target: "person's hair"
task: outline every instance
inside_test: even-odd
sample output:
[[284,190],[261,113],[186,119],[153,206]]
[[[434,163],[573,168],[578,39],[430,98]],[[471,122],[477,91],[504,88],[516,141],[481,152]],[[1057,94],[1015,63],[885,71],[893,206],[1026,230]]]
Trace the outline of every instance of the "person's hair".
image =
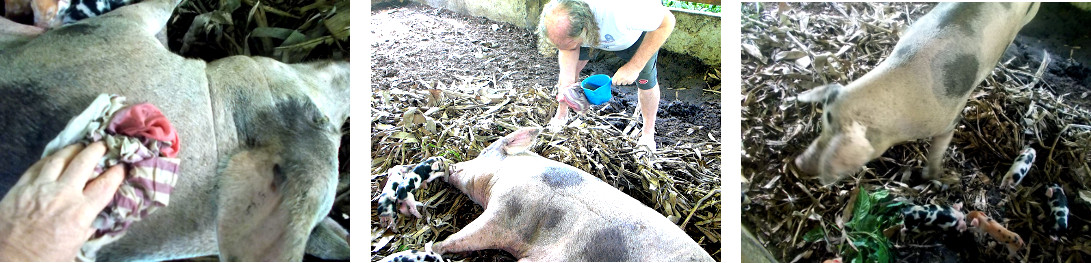
[[546,21],[546,16],[557,8],[561,8],[566,11],[570,25],[567,29],[567,36],[574,38],[582,38],[584,44],[588,45],[594,49],[599,45],[599,27],[591,10],[587,3],[582,0],[552,0],[544,6],[542,13],[540,16],[537,31],[539,38],[544,39],[552,46],[557,46],[550,41],[549,42]]

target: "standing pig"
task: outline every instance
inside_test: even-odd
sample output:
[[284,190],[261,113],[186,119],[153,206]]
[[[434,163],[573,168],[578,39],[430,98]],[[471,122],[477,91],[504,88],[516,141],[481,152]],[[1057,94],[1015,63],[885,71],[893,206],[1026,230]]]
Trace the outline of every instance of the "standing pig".
[[586,172],[563,163],[547,159],[528,151],[540,130],[536,128],[523,128],[495,141],[472,160],[452,165],[452,174],[445,179],[485,209],[482,214],[459,231],[441,242],[434,244],[433,251],[441,254],[489,249],[503,249],[521,260],[540,261],[713,261],[712,257],[678,227],[659,213]]
[[802,172],[819,175],[821,184],[831,185],[880,155],[893,145],[912,140],[933,137],[924,174],[927,179],[938,179],[942,174],[942,159],[958,122],[958,117],[974,87],[988,76],[1021,27],[1032,19],[1037,11],[1039,3],[940,3],[908,29],[887,59],[859,79],[845,86],[834,84],[818,87],[799,95],[798,100],[805,102],[822,102],[825,106],[822,116],[822,133],[794,163]]

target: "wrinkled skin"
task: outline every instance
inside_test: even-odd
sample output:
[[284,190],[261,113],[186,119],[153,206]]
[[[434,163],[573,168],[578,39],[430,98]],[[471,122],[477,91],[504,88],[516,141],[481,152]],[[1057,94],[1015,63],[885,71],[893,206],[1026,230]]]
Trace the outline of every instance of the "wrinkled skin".
[[943,175],[942,160],[958,123],[958,117],[972,91],[994,68],[1004,51],[1022,27],[1033,18],[1037,11],[1038,3],[941,3],[911,26],[899,41],[891,55],[867,74],[847,85],[831,84],[815,88],[799,95],[798,100],[802,102],[822,102],[824,106],[822,118],[822,132],[795,161],[795,165],[806,174],[817,175],[823,185],[831,185],[860,169],[864,164],[882,155],[889,147],[904,142],[924,138],[932,138],[924,174],[927,179],[939,179]]
[[678,227],[659,213],[586,172],[565,164],[547,159],[528,151],[540,131],[535,128],[523,128],[497,140],[488,147],[475,159],[453,165],[447,181],[485,208],[482,214],[459,231],[433,246],[433,251],[442,254],[464,252],[486,249],[503,249],[521,260],[540,261],[713,261],[712,257]]
[[181,144],[179,176],[169,205],[132,226],[123,237],[90,253],[99,261],[157,261],[218,254],[223,260],[266,261],[301,261],[305,251],[327,259],[348,259],[348,233],[325,217],[331,209],[338,180],[337,153],[340,141],[340,128],[348,117],[348,62],[317,62],[287,65],[268,58],[235,56],[208,63],[171,54],[153,36],[164,27],[176,3],[163,0],[150,0],[123,7],[109,13],[27,38],[10,35],[0,37],[9,47],[0,50],[0,124],[0,195],[6,192],[25,169],[36,161],[46,143],[101,92],[124,95],[132,102],[148,102],[158,106],[178,131]]

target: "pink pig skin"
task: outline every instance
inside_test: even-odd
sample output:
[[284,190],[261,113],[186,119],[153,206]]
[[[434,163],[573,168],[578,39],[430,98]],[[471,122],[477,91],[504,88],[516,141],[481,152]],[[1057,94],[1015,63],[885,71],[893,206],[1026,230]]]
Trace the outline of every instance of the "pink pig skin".
[[485,209],[481,215],[459,231],[433,246],[435,252],[443,254],[489,249],[503,249],[521,260],[544,261],[713,261],[712,257],[682,230],[659,213],[586,172],[565,164],[547,159],[528,151],[540,131],[535,128],[523,128],[494,142],[475,159],[454,165],[448,181]]

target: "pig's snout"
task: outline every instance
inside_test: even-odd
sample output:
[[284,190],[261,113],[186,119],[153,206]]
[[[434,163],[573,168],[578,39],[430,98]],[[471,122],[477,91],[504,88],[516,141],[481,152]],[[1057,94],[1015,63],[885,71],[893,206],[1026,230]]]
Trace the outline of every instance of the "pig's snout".
[[448,166],[449,172],[448,170],[448,175],[444,177],[444,180],[449,183],[456,182],[456,178],[461,175],[463,169],[464,168],[456,164],[451,164]]
[[810,156],[804,154],[796,157],[794,163],[797,168],[804,173],[808,175],[817,175],[817,170],[814,166]]

